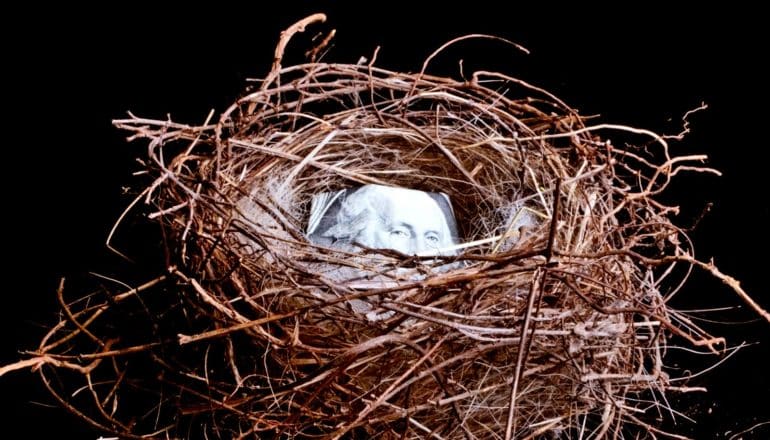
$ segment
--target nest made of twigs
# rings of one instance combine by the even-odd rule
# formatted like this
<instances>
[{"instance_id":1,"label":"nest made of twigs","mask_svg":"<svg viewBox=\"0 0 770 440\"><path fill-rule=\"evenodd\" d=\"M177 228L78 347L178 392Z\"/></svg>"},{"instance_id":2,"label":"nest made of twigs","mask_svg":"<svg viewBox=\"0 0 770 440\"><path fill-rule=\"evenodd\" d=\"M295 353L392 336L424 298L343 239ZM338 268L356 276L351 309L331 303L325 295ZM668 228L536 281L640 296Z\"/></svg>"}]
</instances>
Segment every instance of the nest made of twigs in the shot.
<instances>
[{"instance_id":1,"label":"nest made of twigs","mask_svg":"<svg viewBox=\"0 0 770 440\"><path fill-rule=\"evenodd\" d=\"M664 411L669 382L664 356L668 336L711 348L720 343L667 306L692 264L716 270L693 259L686 234L669 219L674 210L655 200L673 176L704 157L670 157L666 139L648 131L606 124L587 126L576 111L546 91L497 72L476 72L466 81L389 71L371 64L310 63L281 68L277 61L272 74L213 121L196 126L133 117L115 122L135 139L148 139L146 170L153 179L136 200L146 202L148 215L163 226L171 262L169 274L99 305L62 302L70 318L52 330L37 353L53 360L43 363L87 377L92 411L79 414L100 427L132 437L283 438L531 438L598 438L659 430L647 421ZM305 235L312 196L369 183L446 193L452 201L463 245L454 255L422 257L375 249L345 250L314 244ZM146 323L99 322L131 311ZM602 130L628 144L620 149L597 135ZM147 413L126 412L127 401L147 405ZM355 272L357 282L338 276ZM278 60L290 33L279 46Z\"/></svg>"}]
</instances>

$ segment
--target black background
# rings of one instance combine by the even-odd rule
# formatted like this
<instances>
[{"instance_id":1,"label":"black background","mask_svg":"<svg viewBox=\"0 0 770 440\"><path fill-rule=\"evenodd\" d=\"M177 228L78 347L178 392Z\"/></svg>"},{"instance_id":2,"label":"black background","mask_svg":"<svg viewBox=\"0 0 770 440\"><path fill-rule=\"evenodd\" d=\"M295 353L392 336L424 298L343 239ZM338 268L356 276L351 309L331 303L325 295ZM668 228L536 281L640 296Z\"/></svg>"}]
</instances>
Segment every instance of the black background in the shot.
<instances>
[{"instance_id":1,"label":"black background","mask_svg":"<svg viewBox=\"0 0 770 440\"><path fill-rule=\"evenodd\" d=\"M4 47L3 196L6 247L3 287L0 364L17 360L19 350L33 348L46 326L56 321L55 288L61 276L78 281L91 271L114 275L123 263L108 252L103 243L112 224L129 200L121 188L134 184L135 157L142 157L144 146L127 144L109 122L130 110L140 116L163 118L169 113L176 122L202 123L210 109L221 111L240 94L246 78L265 76L279 31L312 12L327 12L328 24L312 27L289 47L286 64L300 60L312 34L336 27L337 36L326 61L355 62L381 46L377 65L394 70L417 71L428 54L448 39L470 33L487 33L509 38L532 50L525 56L502 44L488 41L463 43L439 56L434 72L458 77L458 59L463 59L465 72L483 68L508 73L550 90L585 114L601 114L601 121L639 126L670 135L680 131L682 114L705 102L710 108L691 117L692 134L674 147L674 153L708 153L711 165L723 171L723 177L682 175L666 197L682 206L679 224L690 225L709 201L714 207L692 234L699 259L714 259L721 269L741 280L743 287L768 309L768 203L767 66L767 29L760 12L735 5L727 10L704 6L675 12L646 2L626 10L568 8L548 4L536 9L478 1L433 4L418 12L416 2L283 2L265 10L255 3L249 7L181 7L176 10L122 3L122 9L41 7L23 12L5 13ZM680 421L676 431L699 438L722 438L770 419L766 397L770 392L770 325L741 310L707 315L711 319L733 323L703 323L712 332L726 336L730 345L756 342L690 384L709 387L710 392L672 402L698 422ZM34 376L25 371L0 377L0 430L15 427L24 439L50 438L51 432L66 438L95 438L99 436L51 403ZM682 307L740 305L731 292L714 280L697 275L677 299ZM683 367L700 370L720 359L680 357ZM766 424L742 438L768 438L770 430ZM126 244L138 248L154 249L156 242Z\"/></svg>"}]
</instances>

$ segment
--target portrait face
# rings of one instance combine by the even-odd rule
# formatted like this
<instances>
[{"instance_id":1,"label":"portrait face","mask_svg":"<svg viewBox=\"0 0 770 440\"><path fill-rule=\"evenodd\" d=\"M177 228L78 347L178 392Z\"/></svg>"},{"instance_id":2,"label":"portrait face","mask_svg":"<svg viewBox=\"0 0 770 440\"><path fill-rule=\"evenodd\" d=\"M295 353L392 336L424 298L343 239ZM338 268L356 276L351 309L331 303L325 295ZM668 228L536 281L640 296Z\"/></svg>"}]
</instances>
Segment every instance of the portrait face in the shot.
<instances>
[{"instance_id":1,"label":"portrait face","mask_svg":"<svg viewBox=\"0 0 770 440\"><path fill-rule=\"evenodd\" d=\"M454 251L445 249L457 244L457 233L455 220L448 197L444 194L377 185L365 185L359 188L317 195L313 200L308 228L308 236L311 242L332 247L351 248L357 244L376 249L392 249L408 255L453 255Z\"/></svg>"}]
</instances>

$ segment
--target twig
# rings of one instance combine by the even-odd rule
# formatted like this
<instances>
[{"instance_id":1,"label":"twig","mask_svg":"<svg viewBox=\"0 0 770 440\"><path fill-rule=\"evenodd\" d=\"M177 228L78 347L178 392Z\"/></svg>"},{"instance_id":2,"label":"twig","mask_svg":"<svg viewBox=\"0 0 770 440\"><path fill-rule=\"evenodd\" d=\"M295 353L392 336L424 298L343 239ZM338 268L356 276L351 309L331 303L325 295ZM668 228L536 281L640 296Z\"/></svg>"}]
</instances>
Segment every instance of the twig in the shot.
<instances>
[{"instance_id":1,"label":"twig","mask_svg":"<svg viewBox=\"0 0 770 440\"><path fill-rule=\"evenodd\" d=\"M518 389L521 373L525 360L525 354L528 350L526 349L528 341L529 327L534 310L535 298L540 289L540 286L543 282L542 278L544 271L538 270L533 275L528 298L527 306L521 332L521 339L519 345L508 407L508 416L505 431L505 440L511 440L515 430L516 401L518 394ZM557 201L553 204L557 205Z\"/></svg>"}]
</instances>

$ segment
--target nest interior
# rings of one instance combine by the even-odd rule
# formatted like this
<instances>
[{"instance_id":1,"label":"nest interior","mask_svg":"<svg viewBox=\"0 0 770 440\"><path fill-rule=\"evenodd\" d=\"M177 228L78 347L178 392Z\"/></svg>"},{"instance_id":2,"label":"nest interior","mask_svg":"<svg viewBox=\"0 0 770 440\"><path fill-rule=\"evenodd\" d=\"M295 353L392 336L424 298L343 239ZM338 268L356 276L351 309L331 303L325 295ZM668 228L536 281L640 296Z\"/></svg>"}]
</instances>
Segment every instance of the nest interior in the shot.
<instances>
[{"instance_id":1,"label":"nest interior","mask_svg":"<svg viewBox=\"0 0 770 440\"><path fill-rule=\"evenodd\" d=\"M653 420L671 412L664 395L673 388L664 360L668 340L715 349L720 342L667 305L697 263L685 233L670 220L675 210L655 199L681 170L713 171L696 164L703 156L671 157L666 139L646 131L618 125L588 125L578 112L545 90L497 72L476 72L468 80L395 72L367 64L313 62L276 69L213 121L192 125L133 117L115 123L149 146L145 173L150 182L136 199L150 219L163 226L169 273L120 295L104 293L105 300L62 302L66 317L46 337L37 353L44 382L65 405L98 427L132 438L586 438L622 437L661 432ZM305 236L312 196L366 184L376 184L446 193L452 201L462 243L453 255L420 257L383 249L338 249L312 243ZM86 380L86 391L64 398L70 379L54 381L52 373Z\"/></svg>"}]
</instances>

